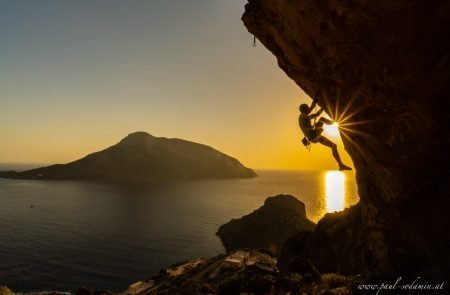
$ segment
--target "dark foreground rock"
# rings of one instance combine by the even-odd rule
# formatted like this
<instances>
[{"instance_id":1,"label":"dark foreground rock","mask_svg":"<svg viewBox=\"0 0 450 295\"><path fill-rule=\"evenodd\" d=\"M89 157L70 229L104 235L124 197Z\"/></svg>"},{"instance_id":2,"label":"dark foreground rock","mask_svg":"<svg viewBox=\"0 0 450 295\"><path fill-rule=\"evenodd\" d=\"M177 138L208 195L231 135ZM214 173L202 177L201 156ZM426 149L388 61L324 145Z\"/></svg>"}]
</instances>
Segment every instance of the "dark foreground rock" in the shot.
<instances>
[{"instance_id":1,"label":"dark foreground rock","mask_svg":"<svg viewBox=\"0 0 450 295\"><path fill-rule=\"evenodd\" d=\"M116 294L108 290L98 290L81 287L82 288L79 288L75 294L76 295L111 295Z\"/></svg>"},{"instance_id":2,"label":"dark foreground rock","mask_svg":"<svg viewBox=\"0 0 450 295\"><path fill-rule=\"evenodd\" d=\"M200 259L178 264L163 270L157 275L133 284L119 294L126 295L163 294L222 294L226 295L241 294L293 294L350 294L357 281L355 277L347 277L336 274L319 274L312 269L306 269L301 273L282 273L278 271L276 259L259 251L246 249L240 249L209 259Z\"/></svg>"},{"instance_id":3,"label":"dark foreground rock","mask_svg":"<svg viewBox=\"0 0 450 295\"><path fill-rule=\"evenodd\" d=\"M335 272L342 273L349 269L353 273L358 273L358 270L362 269L366 270L366 261L371 258L364 257L364 238L361 222L360 224L361 216L360 207L356 205L339 212L326 214L318 223L315 231L311 232L300 232L288 239L283 246L279 258L279 264L280 268L286 271L291 271L296 267L295 262L305 258L315 262L315 266L322 272ZM341 258L344 256L349 258L345 260ZM368 272L364 271L365 275Z\"/></svg>"},{"instance_id":4,"label":"dark foreground rock","mask_svg":"<svg viewBox=\"0 0 450 295\"><path fill-rule=\"evenodd\" d=\"M279 196L270 197L265 200L264 205L253 212L239 219L234 219L220 227L217 234L221 239L227 251L244 247L256 249L260 249L264 248L269 249L276 253L279 251L286 239L300 231L312 231L316 225L306 217L306 212L304 203L292 196L288 195L277 195Z\"/></svg>"},{"instance_id":5,"label":"dark foreground rock","mask_svg":"<svg viewBox=\"0 0 450 295\"><path fill-rule=\"evenodd\" d=\"M79 160L67 164L44 167L16 173L12 172L0 172L0 177L24 179L78 180L138 181L182 180L216 178L248 178L256 176L255 172L243 166L238 160L205 145L179 139L158 138L144 132L137 132L130 134L117 144L99 152L93 153Z\"/></svg>"},{"instance_id":6,"label":"dark foreground rock","mask_svg":"<svg viewBox=\"0 0 450 295\"><path fill-rule=\"evenodd\" d=\"M449 198L450 162L449 144L450 54L450 1L394 0L390 1L350 0L337 1L329 0L250 0L246 7L243 20L250 33L255 35L263 45L275 55L281 68L312 98L317 93L318 104L334 119L340 123L343 142L354 163L360 199L360 203L347 213L330 216L320 223L308 244L316 247L304 246L304 252L298 251L304 257L314 259L313 263L325 268L351 273L370 270L373 275L384 275L391 273L445 278L450 272Z\"/></svg>"}]
</instances>

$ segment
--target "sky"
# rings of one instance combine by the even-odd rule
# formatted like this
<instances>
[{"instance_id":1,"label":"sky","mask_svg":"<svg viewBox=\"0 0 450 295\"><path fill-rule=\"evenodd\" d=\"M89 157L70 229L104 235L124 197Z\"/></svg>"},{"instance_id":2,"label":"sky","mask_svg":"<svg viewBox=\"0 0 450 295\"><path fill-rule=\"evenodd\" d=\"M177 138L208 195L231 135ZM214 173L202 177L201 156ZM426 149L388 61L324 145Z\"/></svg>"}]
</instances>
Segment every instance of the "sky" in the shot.
<instances>
[{"instance_id":1,"label":"sky","mask_svg":"<svg viewBox=\"0 0 450 295\"><path fill-rule=\"evenodd\" d=\"M246 0L76 0L71 1L49 0L0 0L0 163L67 163L114 144L131 132L145 131L155 136L184 139L209 145L240 160L246 166L257 169L337 169L329 149L315 145L309 153L300 143L302 136L297 123L299 103L312 102L303 92L277 65L275 57L259 42L253 47L253 39L240 20ZM339 144L339 150L344 154L340 138L329 135L331 139ZM351 162L345 153L344 161Z\"/></svg>"}]
</instances>

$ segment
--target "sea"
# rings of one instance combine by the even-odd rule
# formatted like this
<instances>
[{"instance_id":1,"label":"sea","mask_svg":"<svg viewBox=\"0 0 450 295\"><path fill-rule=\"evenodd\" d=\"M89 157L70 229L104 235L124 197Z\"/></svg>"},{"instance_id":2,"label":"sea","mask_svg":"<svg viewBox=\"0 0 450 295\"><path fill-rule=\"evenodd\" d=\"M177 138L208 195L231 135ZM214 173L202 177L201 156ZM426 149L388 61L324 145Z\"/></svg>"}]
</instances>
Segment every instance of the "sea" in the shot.
<instances>
[{"instance_id":1,"label":"sea","mask_svg":"<svg viewBox=\"0 0 450 295\"><path fill-rule=\"evenodd\" d=\"M307 217L316 222L328 212L339 211L359 202L354 172L324 171L289 171L257 170L258 177L250 179L210 180L183 182L141 183L123 183L0 179L0 285L6 285L16 292L48 291L53 290L74 292L80 287L119 291L136 281L150 277L161 269L175 263L197 258L207 258L226 252L216 233L219 227L234 218L239 218L259 208L267 197L282 194L291 194L306 204Z\"/></svg>"}]
</instances>

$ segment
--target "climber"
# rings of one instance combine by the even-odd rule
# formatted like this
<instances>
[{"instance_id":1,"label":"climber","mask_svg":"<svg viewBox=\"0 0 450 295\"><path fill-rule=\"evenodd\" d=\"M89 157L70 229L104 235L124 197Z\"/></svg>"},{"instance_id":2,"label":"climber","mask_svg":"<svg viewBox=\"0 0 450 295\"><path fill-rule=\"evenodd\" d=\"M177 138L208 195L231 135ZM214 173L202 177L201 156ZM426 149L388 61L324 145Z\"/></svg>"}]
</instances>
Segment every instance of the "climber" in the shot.
<instances>
[{"instance_id":1,"label":"climber","mask_svg":"<svg viewBox=\"0 0 450 295\"><path fill-rule=\"evenodd\" d=\"M320 116L323 111L322 107L317 113L311 114L315 107L317 103L317 101L315 97L311 106L309 106L306 104L301 104L299 108L300 112L299 121L299 125L302 131L305 136L302 141L305 146L309 146L311 142L312 143L316 143L318 142L332 149L333 156L339 165L339 170L352 170L351 168L342 163L338 152L337 145L322 135L321 134L323 131L323 124L331 125L334 122L326 118L322 117L318 120L319 121L312 126L311 120Z\"/></svg>"}]
</instances>

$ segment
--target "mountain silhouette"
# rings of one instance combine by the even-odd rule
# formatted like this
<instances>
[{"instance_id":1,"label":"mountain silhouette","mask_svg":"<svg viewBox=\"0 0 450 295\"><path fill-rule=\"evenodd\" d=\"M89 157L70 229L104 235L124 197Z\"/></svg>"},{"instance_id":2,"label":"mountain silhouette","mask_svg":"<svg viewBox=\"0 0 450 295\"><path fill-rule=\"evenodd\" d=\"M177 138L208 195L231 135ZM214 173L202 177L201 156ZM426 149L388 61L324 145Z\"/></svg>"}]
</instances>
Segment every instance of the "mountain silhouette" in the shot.
<instances>
[{"instance_id":1,"label":"mountain silhouette","mask_svg":"<svg viewBox=\"0 0 450 295\"><path fill-rule=\"evenodd\" d=\"M20 172L1 172L0 177L27 179L72 180L144 181L181 180L219 178L248 178L257 176L254 171L242 165L238 160L216 150L209 146L179 139L170 139L162 137L156 137L144 132L136 132L130 134L115 145L98 152L92 153L81 159L65 164L58 164Z\"/></svg>"}]
</instances>

